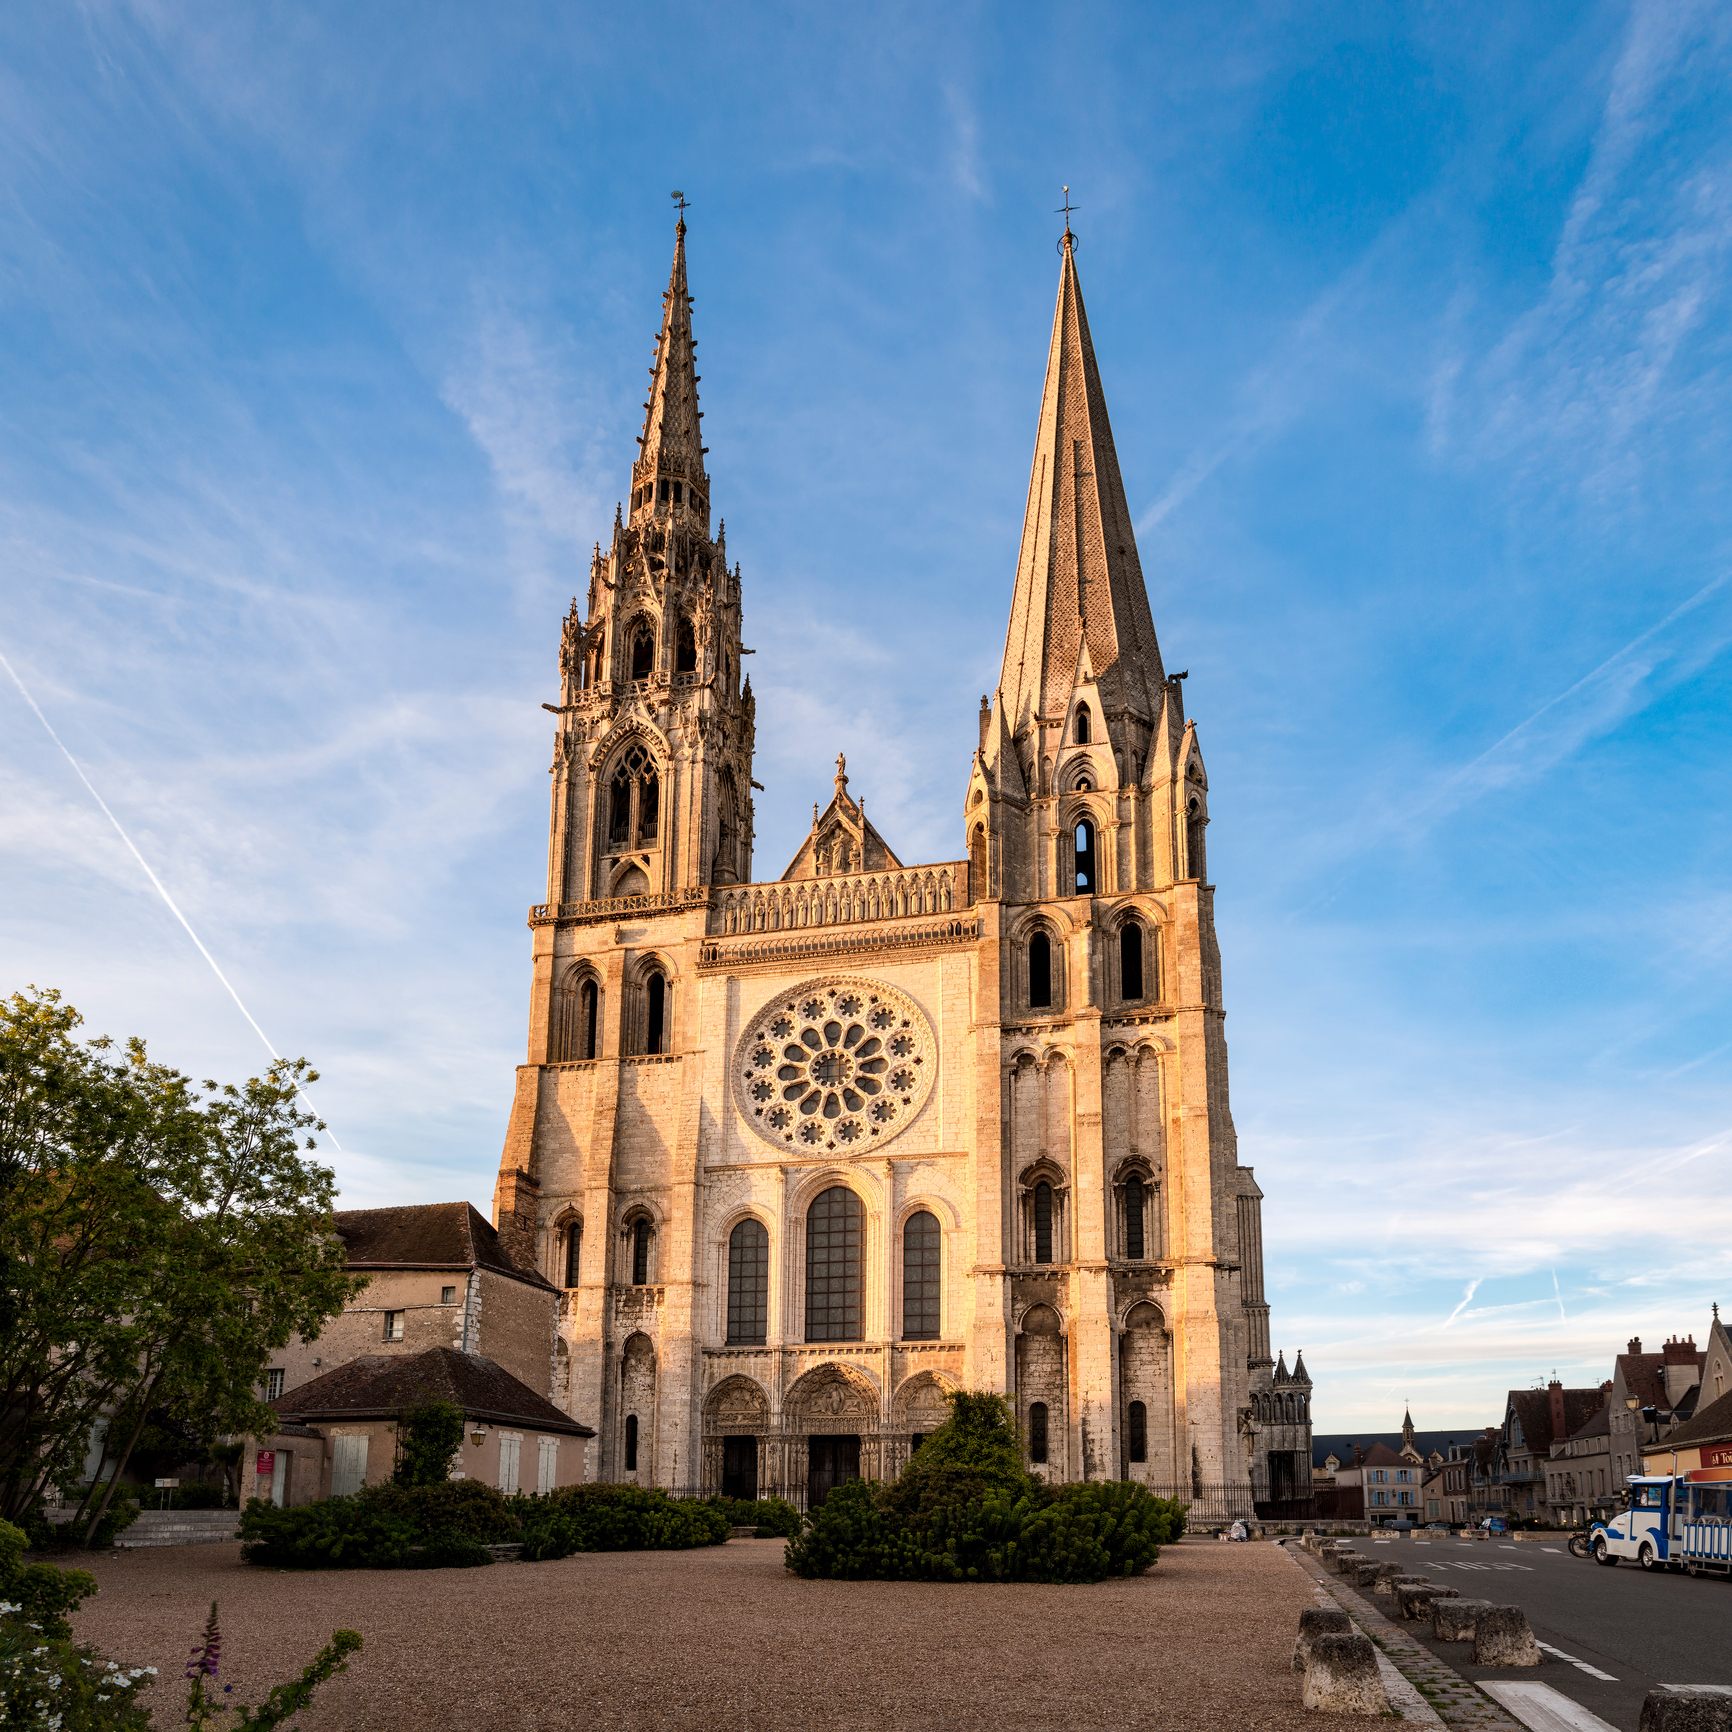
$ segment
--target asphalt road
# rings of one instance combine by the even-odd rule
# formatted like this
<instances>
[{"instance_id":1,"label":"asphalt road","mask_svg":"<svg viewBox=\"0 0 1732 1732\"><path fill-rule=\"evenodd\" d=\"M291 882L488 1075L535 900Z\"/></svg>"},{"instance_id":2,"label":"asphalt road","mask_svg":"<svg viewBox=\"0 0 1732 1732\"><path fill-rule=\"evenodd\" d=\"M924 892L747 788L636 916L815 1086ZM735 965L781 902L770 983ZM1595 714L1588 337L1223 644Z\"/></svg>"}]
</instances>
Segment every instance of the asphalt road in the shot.
<instances>
[{"instance_id":1,"label":"asphalt road","mask_svg":"<svg viewBox=\"0 0 1732 1732\"><path fill-rule=\"evenodd\" d=\"M1658 1683L1732 1685L1732 1581L1723 1576L1690 1577L1665 1571L1644 1572L1632 1563L1609 1568L1569 1555L1564 1539L1462 1541L1446 1535L1418 1535L1356 1541L1370 1556L1391 1558L1469 1597L1522 1607L1547 1653L1538 1677L1622 1732L1635 1732L1647 1689ZM1472 1649L1429 1641L1416 1625L1403 1625L1442 1658L1476 1679L1509 1680L1536 1674L1475 1668L1463 1659Z\"/></svg>"}]
</instances>

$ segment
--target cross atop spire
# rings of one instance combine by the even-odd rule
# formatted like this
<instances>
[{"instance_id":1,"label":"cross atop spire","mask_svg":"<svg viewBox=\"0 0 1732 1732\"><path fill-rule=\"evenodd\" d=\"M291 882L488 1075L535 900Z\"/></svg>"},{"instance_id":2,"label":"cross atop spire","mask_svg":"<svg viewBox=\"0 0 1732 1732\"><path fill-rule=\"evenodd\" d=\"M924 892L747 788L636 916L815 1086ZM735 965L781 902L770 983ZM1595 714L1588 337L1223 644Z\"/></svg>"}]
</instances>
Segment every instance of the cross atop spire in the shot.
<instances>
[{"instance_id":1,"label":"cross atop spire","mask_svg":"<svg viewBox=\"0 0 1732 1732\"><path fill-rule=\"evenodd\" d=\"M678 213L675 250L663 310L638 456L633 466L629 522L636 524L652 517L690 516L707 532L709 508L709 484L704 464L691 312L692 299L687 289L685 196L679 192L672 194Z\"/></svg>"},{"instance_id":2,"label":"cross atop spire","mask_svg":"<svg viewBox=\"0 0 1732 1732\"><path fill-rule=\"evenodd\" d=\"M1001 679L1008 725L1014 734L1039 716L1063 714L1074 688L1085 650L1108 710L1129 710L1151 723L1161 712L1164 675L1077 273L1067 188L1060 277Z\"/></svg>"},{"instance_id":3,"label":"cross atop spire","mask_svg":"<svg viewBox=\"0 0 1732 1732\"><path fill-rule=\"evenodd\" d=\"M1059 208L1065 219L1065 225L1061 243L1068 248L1074 241L1070 220L1070 216L1074 210L1080 208L1073 205L1070 199L1070 188L1067 183L1063 187L1064 203Z\"/></svg>"}]
</instances>

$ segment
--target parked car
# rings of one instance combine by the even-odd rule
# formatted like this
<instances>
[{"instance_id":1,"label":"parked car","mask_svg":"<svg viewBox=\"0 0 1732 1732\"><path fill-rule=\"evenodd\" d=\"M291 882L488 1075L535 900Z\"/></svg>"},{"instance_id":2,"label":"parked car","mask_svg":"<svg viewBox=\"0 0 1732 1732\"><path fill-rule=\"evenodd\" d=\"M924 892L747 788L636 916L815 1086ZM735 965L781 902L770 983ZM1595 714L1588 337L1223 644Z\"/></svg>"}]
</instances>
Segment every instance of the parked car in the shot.
<instances>
[{"instance_id":1,"label":"parked car","mask_svg":"<svg viewBox=\"0 0 1732 1732\"><path fill-rule=\"evenodd\" d=\"M1481 1531L1493 1534L1503 1534L1509 1532L1507 1521L1502 1516L1487 1516L1480 1521L1478 1526Z\"/></svg>"}]
</instances>

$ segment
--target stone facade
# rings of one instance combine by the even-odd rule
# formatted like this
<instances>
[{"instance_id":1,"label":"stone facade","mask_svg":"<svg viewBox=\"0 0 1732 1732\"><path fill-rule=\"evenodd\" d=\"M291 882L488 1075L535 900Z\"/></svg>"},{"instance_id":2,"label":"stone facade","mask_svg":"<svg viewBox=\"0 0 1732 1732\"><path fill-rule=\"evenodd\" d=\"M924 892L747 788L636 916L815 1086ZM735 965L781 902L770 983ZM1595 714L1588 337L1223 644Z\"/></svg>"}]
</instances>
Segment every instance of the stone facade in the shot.
<instances>
[{"instance_id":1,"label":"stone facade","mask_svg":"<svg viewBox=\"0 0 1732 1732\"><path fill-rule=\"evenodd\" d=\"M962 1385L1011 1394L1035 1470L1056 1479L1131 1477L1243 1508L1268 1492L1273 1447L1282 1487L1309 1478L1309 1378L1276 1391L1261 1263L1261 1192L1239 1159L1228 1101L1222 974L1204 853L1211 792L1196 731L1156 643L1068 232L1003 666L961 797L963 859L907 866L868 819L839 759L832 795L780 879L752 881L754 705L740 641L742 576L711 523L681 223L630 497L562 629L546 903L534 909L528 1062L519 1068L494 1206L506 1249L562 1289L553 1399L596 1426L600 1478L815 1498L840 1476L892 1474Z\"/></svg>"}]
</instances>

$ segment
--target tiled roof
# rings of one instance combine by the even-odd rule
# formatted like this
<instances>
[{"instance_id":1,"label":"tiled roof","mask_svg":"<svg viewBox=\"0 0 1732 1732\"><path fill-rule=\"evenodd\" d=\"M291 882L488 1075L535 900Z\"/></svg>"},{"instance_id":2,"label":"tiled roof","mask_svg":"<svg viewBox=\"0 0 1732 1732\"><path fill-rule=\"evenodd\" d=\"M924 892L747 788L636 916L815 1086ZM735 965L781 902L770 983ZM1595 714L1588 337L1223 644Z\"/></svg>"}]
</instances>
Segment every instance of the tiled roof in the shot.
<instances>
[{"instance_id":1,"label":"tiled roof","mask_svg":"<svg viewBox=\"0 0 1732 1732\"><path fill-rule=\"evenodd\" d=\"M516 1267L506 1254L493 1227L467 1201L339 1211L334 1218L336 1232L343 1239L350 1268L483 1268L546 1286L543 1276Z\"/></svg>"},{"instance_id":2,"label":"tiled roof","mask_svg":"<svg viewBox=\"0 0 1732 1732\"><path fill-rule=\"evenodd\" d=\"M593 1429L574 1420L489 1358L437 1346L413 1355L366 1355L338 1367L274 1400L271 1405L283 1419L301 1421L393 1417L408 1408L438 1401L454 1402L469 1418L570 1435L594 1436Z\"/></svg>"},{"instance_id":3,"label":"tiled roof","mask_svg":"<svg viewBox=\"0 0 1732 1732\"><path fill-rule=\"evenodd\" d=\"M1354 1465L1355 1450L1368 1451L1378 1442L1399 1453L1404 1441L1398 1430L1387 1433L1327 1434L1313 1436L1313 1465L1320 1468L1329 1454L1333 1452L1343 1465ZM1458 1431L1434 1430L1417 1430L1414 1435L1415 1447L1423 1458L1435 1453L1447 1456L1452 1446L1469 1444L1477 1434L1476 1428L1464 1428Z\"/></svg>"},{"instance_id":4,"label":"tiled roof","mask_svg":"<svg viewBox=\"0 0 1732 1732\"><path fill-rule=\"evenodd\" d=\"M1610 1434L1610 1408L1603 1403L1592 1416L1575 1431L1569 1434L1571 1439L1581 1439Z\"/></svg>"},{"instance_id":5,"label":"tiled roof","mask_svg":"<svg viewBox=\"0 0 1732 1732\"><path fill-rule=\"evenodd\" d=\"M1666 1439L1667 1446L1684 1446L1732 1439L1732 1391L1729 1391L1699 1411Z\"/></svg>"},{"instance_id":6,"label":"tiled roof","mask_svg":"<svg viewBox=\"0 0 1732 1732\"><path fill-rule=\"evenodd\" d=\"M1526 1448L1534 1453L1545 1454L1555 1440L1552 1422L1550 1389L1509 1390L1506 1411L1513 1409L1519 1421ZM1600 1387L1563 1389L1563 1437L1569 1437L1604 1406L1607 1398Z\"/></svg>"}]
</instances>

